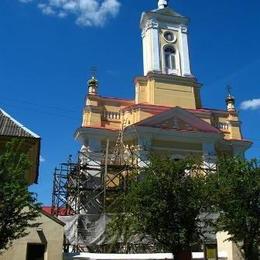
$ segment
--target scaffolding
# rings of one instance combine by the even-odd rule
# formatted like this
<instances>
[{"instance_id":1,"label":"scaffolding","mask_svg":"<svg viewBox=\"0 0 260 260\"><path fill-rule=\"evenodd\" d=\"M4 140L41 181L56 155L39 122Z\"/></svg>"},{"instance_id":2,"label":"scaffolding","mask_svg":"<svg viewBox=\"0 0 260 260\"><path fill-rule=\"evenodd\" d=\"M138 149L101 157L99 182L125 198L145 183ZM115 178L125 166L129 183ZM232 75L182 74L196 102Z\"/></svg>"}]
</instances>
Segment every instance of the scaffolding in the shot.
<instances>
[{"instance_id":1,"label":"scaffolding","mask_svg":"<svg viewBox=\"0 0 260 260\"><path fill-rule=\"evenodd\" d=\"M107 140L106 147L102 152L96 152L90 151L86 148L80 151L75 161L69 156L67 162L60 164L60 167L55 169L54 175L51 213L66 223L65 234L65 251L83 251L102 252L102 247L105 241L104 234L106 225L110 217L110 211L119 196L126 192L131 175L132 177L134 172L139 170L140 159L138 152L134 146L130 147L123 144L123 130L119 132L118 139L111 150L109 146L109 140Z\"/></svg>"},{"instance_id":2,"label":"scaffolding","mask_svg":"<svg viewBox=\"0 0 260 260\"><path fill-rule=\"evenodd\" d=\"M72 160L72 156L69 156L67 162L60 164L60 167L55 169L54 174L52 201L52 208L51 213L66 223L65 230L65 241L64 248L65 252L104 252L106 245L105 233L106 225L111 217L111 213L110 209L113 208L113 204L118 202L117 198L126 192L130 181L134 174L133 173L138 172L146 163L143 154L146 152L135 146L124 145L123 140L123 128L122 128L115 143L110 146L108 139L102 152L94 152L85 147L79 152L75 161ZM203 164L193 169L207 174L215 170L214 158L209 156L203 160Z\"/></svg>"}]
</instances>

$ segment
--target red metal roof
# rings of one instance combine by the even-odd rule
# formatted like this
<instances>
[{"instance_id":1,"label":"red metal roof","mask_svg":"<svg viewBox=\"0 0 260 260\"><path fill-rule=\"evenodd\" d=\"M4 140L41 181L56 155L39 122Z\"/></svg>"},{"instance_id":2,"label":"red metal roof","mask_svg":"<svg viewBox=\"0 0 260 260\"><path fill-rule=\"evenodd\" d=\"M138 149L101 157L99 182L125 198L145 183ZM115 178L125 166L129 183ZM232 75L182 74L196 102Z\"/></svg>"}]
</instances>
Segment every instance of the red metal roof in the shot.
<instances>
[{"instance_id":1,"label":"red metal roof","mask_svg":"<svg viewBox=\"0 0 260 260\"><path fill-rule=\"evenodd\" d=\"M140 109L145 110L153 114L157 114L173 108L174 107L166 106L156 105L141 103L137 104L135 104L128 106L123 109L123 111L128 111L134 109ZM195 113L207 113L211 112L216 113L216 112L223 113L228 113L227 111L218 109L203 108L200 108L196 109L184 109Z\"/></svg>"}]
</instances>

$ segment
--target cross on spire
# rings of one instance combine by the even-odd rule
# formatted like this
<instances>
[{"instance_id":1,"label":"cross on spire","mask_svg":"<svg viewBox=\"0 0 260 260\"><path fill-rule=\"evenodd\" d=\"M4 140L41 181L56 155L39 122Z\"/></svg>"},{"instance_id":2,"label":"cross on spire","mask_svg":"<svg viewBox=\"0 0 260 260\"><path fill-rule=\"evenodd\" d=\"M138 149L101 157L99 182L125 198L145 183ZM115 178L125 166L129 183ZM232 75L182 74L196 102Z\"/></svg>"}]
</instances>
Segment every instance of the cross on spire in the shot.
<instances>
[{"instance_id":1,"label":"cross on spire","mask_svg":"<svg viewBox=\"0 0 260 260\"><path fill-rule=\"evenodd\" d=\"M97 70L98 69L94 66L93 65L90 69L91 75L92 78L96 78Z\"/></svg>"},{"instance_id":2,"label":"cross on spire","mask_svg":"<svg viewBox=\"0 0 260 260\"><path fill-rule=\"evenodd\" d=\"M226 89L227 87L227 91L229 95L230 97L231 95L232 88L231 85L227 85Z\"/></svg>"},{"instance_id":3,"label":"cross on spire","mask_svg":"<svg viewBox=\"0 0 260 260\"><path fill-rule=\"evenodd\" d=\"M158 0L158 8L161 9L162 9L168 6L168 0Z\"/></svg>"}]
</instances>

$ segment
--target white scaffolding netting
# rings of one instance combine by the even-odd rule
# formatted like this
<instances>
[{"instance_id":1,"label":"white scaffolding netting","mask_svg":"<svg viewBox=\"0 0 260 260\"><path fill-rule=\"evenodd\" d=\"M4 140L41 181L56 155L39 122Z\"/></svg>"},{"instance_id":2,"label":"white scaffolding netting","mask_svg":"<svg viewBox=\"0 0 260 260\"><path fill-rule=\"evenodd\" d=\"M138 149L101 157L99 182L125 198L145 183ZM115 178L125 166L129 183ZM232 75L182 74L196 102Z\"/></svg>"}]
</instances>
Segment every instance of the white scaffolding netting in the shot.
<instances>
[{"instance_id":1,"label":"white scaffolding netting","mask_svg":"<svg viewBox=\"0 0 260 260\"><path fill-rule=\"evenodd\" d=\"M109 220L109 216L106 214L80 214L82 215L64 216L59 216L58 218L65 223L65 236L68 241L70 245L76 245L83 244L87 246L96 245L100 245L104 244L105 238L105 232L106 226Z\"/></svg>"}]
</instances>

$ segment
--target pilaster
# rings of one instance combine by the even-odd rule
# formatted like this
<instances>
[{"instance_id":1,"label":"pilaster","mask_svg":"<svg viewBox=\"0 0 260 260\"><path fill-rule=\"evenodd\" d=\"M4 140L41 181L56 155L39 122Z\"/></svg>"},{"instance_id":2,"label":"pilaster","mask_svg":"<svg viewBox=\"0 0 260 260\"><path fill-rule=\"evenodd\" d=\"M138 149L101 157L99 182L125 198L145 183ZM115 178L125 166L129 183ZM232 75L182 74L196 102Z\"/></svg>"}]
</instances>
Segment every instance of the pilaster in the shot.
<instances>
[{"instance_id":1,"label":"pilaster","mask_svg":"<svg viewBox=\"0 0 260 260\"><path fill-rule=\"evenodd\" d=\"M159 29L157 21L154 19L150 19L146 21L146 22L142 32L143 44L143 57L144 75L147 75L149 71L150 72L159 71L161 70L160 65L160 57L159 36Z\"/></svg>"},{"instance_id":2,"label":"pilaster","mask_svg":"<svg viewBox=\"0 0 260 260\"><path fill-rule=\"evenodd\" d=\"M188 32L187 27L181 27L179 31L180 45L181 64L181 70L182 76L187 77L192 77L190 65L190 60L188 42L188 38L187 34Z\"/></svg>"}]
</instances>

